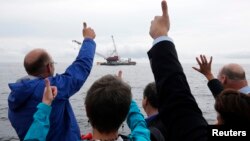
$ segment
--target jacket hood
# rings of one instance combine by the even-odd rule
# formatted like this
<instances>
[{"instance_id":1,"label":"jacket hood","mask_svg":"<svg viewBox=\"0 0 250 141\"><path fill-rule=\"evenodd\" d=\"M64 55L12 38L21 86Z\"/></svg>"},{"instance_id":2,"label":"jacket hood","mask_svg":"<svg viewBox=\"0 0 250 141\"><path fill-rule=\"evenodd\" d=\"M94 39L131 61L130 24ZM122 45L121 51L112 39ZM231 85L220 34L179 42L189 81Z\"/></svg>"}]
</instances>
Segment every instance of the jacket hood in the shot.
<instances>
[{"instance_id":1,"label":"jacket hood","mask_svg":"<svg viewBox=\"0 0 250 141\"><path fill-rule=\"evenodd\" d=\"M14 110L16 109L26 102L30 97L31 96L32 96L34 92L36 87L41 81L37 81L40 79L37 79L33 80L22 80L18 82L9 84L9 88L11 89L11 92L8 98L9 109Z\"/></svg>"}]
</instances>

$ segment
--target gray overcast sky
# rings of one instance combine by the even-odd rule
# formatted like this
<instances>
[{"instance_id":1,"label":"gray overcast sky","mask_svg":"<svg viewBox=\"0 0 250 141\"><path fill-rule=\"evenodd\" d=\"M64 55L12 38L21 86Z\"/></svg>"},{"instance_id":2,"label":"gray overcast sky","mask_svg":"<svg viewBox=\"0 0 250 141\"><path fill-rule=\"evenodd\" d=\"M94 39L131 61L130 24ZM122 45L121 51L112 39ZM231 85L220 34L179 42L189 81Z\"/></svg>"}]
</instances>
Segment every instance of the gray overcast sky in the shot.
<instances>
[{"instance_id":1,"label":"gray overcast sky","mask_svg":"<svg viewBox=\"0 0 250 141\"><path fill-rule=\"evenodd\" d=\"M138 60L146 60L146 52L151 48L152 40L148 34L151 20L157 15L161 15L161 8L160 6L161 0L38 0L0 0L0 62L10 62L8 61L22 62L25 54L30 50L34 48L44 48L48 50L57 62L68 61L72 61L75 57L77 53L76 45L71 42L72 39L82 41L81 28L82 30L82 22L85 21L95 30L96 34L97 51L105 55L113 48L112 44L111 35L114 35L118 49L118 53L123 57L131 57ZM240 58L242 62L248 63L250 59L249 41L250 37L250 0L168 0L169 11L171 22L171 28L169 34L174 40L182 62L190 62L195 63L194 58L201 53L214 56L214 62L220 62L223 60L227 62Z\"/></svg>"}]
</instances>

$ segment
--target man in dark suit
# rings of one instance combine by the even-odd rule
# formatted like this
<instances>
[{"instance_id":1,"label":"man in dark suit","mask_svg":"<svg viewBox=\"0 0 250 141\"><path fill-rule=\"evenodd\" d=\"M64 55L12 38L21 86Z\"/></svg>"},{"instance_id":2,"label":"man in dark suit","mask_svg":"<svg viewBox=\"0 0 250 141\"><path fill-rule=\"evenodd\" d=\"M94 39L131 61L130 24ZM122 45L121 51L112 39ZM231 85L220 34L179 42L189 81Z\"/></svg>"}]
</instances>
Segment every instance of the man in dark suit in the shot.
<instances>
[{"instance_id":1,"label":"man in dark suit","mask_svg":"<svg viewBox=\"0 0 250 141\"><path fill-rule=\"evenodd\" d=\"M154 39L153 46L149 51L148 54L155 80L157 89L157 93L159 94L159 116L162 122L165 127L164 135L166 140L170 141L174 140L175 141L191 141L198 140L200 141L207 140L207 123L203 116L201 111L198 106L191 92L181 65L178 59L176 50L173 41L168 37L168 33L170 25L169 18L166 1L162 1L162 9L163 13L162 16L156 16L151 23L150 32L150 36Z\"/></svg>"}]
</instances>

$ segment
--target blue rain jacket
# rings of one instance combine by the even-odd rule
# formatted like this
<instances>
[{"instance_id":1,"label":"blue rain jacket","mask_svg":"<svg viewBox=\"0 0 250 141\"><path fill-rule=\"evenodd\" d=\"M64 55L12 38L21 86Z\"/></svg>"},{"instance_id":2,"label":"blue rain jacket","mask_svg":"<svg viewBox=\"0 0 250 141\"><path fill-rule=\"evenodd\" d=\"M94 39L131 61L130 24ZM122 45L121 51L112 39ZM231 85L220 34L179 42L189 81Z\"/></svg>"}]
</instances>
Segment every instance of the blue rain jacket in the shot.
<instances>
[{"instance_id":1,"label":"blue rain jacket","mask_svg":"<svg viewBox=\"0 0 250 141\"><path fill-rule=\"evenodd\" d=\"M65 73L58 75L49 78L51 85L57 86L58 90L58 94L52 104L52 109L50 117L50 129L46 139L49 141L64 141L76 140L80 139L80 130L77 123L75 116L70 103L69 98L77 92L82 86L86 80L91 70L93 62L93 58L95 53L96 43L91 39L85 39L81 47L78 55L75 61L66 69ZM33 121L33 116L37 109L37 105L41 102L45 86L44 80L42 78L30 79L25 78L18 82L9 84L9 88L12 90L8 98L8 107L9 105L8 117L12 125L17 133L20 140L23 140L30 126Z\"/></svg>"}]
</instances>

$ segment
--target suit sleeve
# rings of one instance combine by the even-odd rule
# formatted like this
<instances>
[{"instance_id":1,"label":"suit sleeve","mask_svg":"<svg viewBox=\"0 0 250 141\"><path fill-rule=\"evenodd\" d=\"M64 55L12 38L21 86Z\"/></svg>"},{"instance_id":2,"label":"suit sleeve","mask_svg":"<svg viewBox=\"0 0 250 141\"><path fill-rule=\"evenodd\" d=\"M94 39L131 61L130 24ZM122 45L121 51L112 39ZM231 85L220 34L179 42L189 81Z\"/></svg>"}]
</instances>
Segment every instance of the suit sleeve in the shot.
<instances>
[{"instance_id":1,"label":"suit sleeve","mask_svg":"<svg viewBox=\"0 0 250 141\"><path fill-rule=\"evenodd\" d=\"M157 89L157 93L159 94L159 115L166 129L165 135L167 140L201 140L206 140L206 131L207 123L205 119L203 118L202 113L197 104L191 92L181 65L178 59L174 44L169 41L161 41L152 47L148 53L148 56L150 60L151 66L155 80Z\"/></svg>"},{"instance_id":2,"label":"suit sleeve","mask_svg":"<svg viewBox=\"0 0 250 141\"><path fill-rule=\"evenodd\" d=\"M218 79L213 79L209 81L208 84L207 84L215 99L221 92L222 92L224 88L223 87L221 83Z\"/></svg>"},{"instance_id":3,"label":"suit sleeve","mask_svg":"<svg viewBox=\"0 0 250 141\"><path fill-rule=\"evenodd\" d=\"M95 42L91 39L85 39L83 42L78 55L74 62L66 69L65 73L64 73L60 75L56 75L52 81L51 83L56 85L58 89L59 92L57 98L68 98L77 92L82 86L88 77L92 68L95 51L96 46Z\"/></svg>"}]
</instances>

